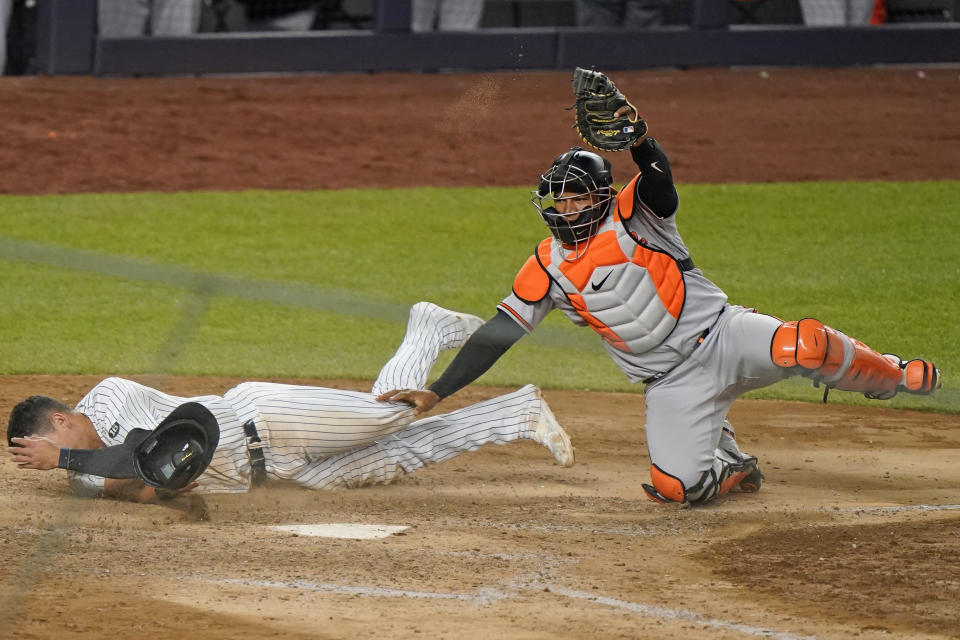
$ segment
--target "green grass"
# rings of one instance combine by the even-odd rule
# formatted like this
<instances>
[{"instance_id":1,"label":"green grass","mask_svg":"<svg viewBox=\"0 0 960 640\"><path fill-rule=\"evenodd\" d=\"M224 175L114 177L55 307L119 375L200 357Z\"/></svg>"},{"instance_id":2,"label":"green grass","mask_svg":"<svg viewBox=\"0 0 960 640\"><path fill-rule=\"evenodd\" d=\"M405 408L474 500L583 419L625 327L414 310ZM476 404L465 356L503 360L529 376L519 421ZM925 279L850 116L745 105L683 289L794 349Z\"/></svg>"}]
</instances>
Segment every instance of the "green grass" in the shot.
<instances>
[{"instance_id":1,"label":"green grass","mask_svg":"<svg viewBox=\"0 0 960 640\"><path fill-rule=\"evenodd\" d=\"M236 375L249 378L278 377L373 378L402 336L406 308L422 298L487 317L511 286L513 275L546 232L522 188L432 189L88 195L0 198L0 374L55 373ZM960 311L960 255L955 247L960 181L911 183L812 183L681 187L680 228L697 264L737 302L786 319L814 316L882 350L935 359L950 382L960 363L952 324ZM553 314L535 334L521 341L480 382L513 386L532 381L545 387L636 390L610 362L593 334ZM821 393L799 378L756 393L756 397L817 400ZM958 411L958 396L949 387L936 398L896 398L890 405ZM833 401L860 402L855 395L837 392Z\"/></svg>"}]
</instances>

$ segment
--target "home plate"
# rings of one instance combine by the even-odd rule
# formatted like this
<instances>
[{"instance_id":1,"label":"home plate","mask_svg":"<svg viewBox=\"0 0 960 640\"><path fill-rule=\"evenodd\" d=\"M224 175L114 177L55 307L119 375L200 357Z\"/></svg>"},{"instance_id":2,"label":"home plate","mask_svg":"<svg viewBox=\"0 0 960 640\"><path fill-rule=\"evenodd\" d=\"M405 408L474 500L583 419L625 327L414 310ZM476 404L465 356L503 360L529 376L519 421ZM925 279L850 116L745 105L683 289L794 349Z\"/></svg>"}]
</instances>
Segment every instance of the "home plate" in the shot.
<instances>
[{"instance_id":1,"label":"home plate","mask_svg":"<svg viewBox=\"0 0 960 640\"><path fill-rule=\"evenodd\" d=\"M304 536L350 539L373 539L384 538L401 532L409 528L408 526L379 525L344 523L329 523L325 524L299 525L278 525L269 527L272 529Z\"/></svg>"}]
</instances>

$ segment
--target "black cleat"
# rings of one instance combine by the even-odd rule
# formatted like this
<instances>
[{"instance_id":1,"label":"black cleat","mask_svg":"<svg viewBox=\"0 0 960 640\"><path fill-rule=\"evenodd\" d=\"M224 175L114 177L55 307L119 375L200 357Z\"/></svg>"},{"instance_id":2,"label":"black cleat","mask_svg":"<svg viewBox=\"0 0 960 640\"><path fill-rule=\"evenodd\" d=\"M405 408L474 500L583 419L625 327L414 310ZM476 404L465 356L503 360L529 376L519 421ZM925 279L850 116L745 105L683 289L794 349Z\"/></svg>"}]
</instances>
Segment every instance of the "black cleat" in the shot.
<instances>
[{"instance_id":1,"label":"black cleat","mask_svg":"<svg viewBox=\"0 0 960 640\"><path fill-rule=\"evenodd\" d=\"M746 476L742 479L738 486L740 492L749 493L754 493L760 490L764 477L758 466L754 466L754 469Z\"/></svg>"}]
</instances>

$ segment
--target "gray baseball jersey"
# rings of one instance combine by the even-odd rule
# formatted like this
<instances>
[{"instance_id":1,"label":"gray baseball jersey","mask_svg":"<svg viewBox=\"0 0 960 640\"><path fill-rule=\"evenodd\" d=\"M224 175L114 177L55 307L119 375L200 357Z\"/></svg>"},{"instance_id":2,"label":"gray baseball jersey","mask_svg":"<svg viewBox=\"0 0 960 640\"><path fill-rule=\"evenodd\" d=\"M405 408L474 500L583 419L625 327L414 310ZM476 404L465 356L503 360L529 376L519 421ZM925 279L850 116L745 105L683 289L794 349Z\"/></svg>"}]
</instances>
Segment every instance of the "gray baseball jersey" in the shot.
<instances>
[{"instance_id":1,"label":"gray baseball jersey","mask_svg":"<svg viewBox=\"0 0 960 640\"><path fill-rule=\"evenodd\" d=\"M646 382L646 431L651 462L692 487L706 469L726 464L718 447L725 432L724 448L738 452L726 414L735 397L750 389L768 385L788 375L773 363L767 350L779 320L728 304L726 294L697 268L683 268L690 255L678 232L674 215L662 219L634 197L638 175L618 193L614 210L590 239L587 249L578 259L554 237L545 239L517 275L512 292L498 306L529 332L553 309L560 309L576 324L592 328L601 336L605 349L632 382Z\"/></svg>"},{"instance_id":2,"label":"gray baseball jersey","mask_svg":"<svg viewBox=\"0 0 960 640\"><path fill-rule=\"evenodd\" d=\"M701 335L716 321L727 300L726 295L697 268L680 272L675 262L690 255L680 236L673 216L662 220L641 204L631 216L635 179L618 194L616 211L606 219L590 242L585 255L573 263L563 260L569 252L554 238L545 239L517 276L512 293L497 306L530 332L554 309L560 309L576 324L593 328L603 339L603 345L614 361L634 383L662 376L683 361L695 348ZM623 217L629 217L629 228L623 223Z\"/></svg>"}]
</instances>

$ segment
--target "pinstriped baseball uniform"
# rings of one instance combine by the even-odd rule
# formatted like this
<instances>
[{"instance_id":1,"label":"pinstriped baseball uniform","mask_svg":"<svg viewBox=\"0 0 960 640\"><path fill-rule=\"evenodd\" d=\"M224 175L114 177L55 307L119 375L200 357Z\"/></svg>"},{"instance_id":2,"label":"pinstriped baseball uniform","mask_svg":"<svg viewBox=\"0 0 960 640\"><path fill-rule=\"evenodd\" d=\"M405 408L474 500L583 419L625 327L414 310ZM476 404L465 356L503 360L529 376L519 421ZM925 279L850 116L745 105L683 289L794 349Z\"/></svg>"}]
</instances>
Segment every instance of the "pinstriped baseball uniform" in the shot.
<instances>
[{"instance_id":1,"label":"pinstriped baseball uniform","mask_svg":"<svg viewBox=\"0 0 960 640\"><path fill-rule=\"evenodd\" d=\"M122 443L131 428L152 428L178 406L187 401L200 402L216 416L221 430L220 441L208 469L200 476L198 492L244 492L250 488L251 468L243 423L253 419L262 440L268 478L320 489L390 482L398 476L489 443L502 444L520 439L534 439L542 414L549 413L537 387L531 386L445 414L414 421L412 408L405 404L376 402L376 394L392 388L417 388L424 385L439 350L458 347L482 321L466 314L454 314L429 303L419 303L412 308L406 336L392 359L385 365L371 393L264 382L248 382L235 386L222 396L177 397L122 378L107 378L93 388L78 404L75 410L89 417L105 446ZM100 495L104 479L70 471L71 488L83 495Z\"/></svg>"}]
</instances>

